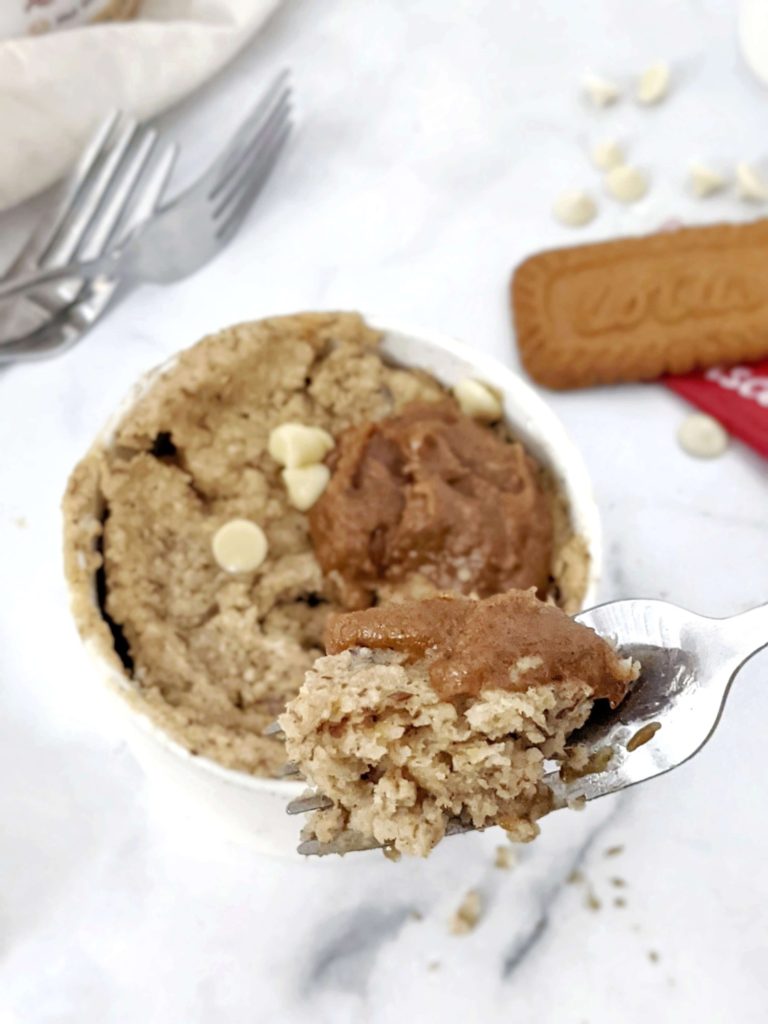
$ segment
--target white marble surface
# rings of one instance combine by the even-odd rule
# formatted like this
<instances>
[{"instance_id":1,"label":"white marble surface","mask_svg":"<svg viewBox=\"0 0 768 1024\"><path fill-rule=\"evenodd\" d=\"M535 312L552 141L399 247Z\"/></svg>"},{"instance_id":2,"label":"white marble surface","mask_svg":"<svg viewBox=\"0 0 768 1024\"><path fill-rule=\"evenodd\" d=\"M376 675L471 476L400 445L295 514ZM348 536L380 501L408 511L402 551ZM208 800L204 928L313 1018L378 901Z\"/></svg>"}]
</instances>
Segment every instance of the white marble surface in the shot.
<instances>
[{"instance_id":1,"label":"white marble surface","mask_svg":"<svg viewBox=\"0 0 768 1024\"><path fill-rule=\"evenodd\" d=\"M236 320L295 309L356 307L453 333L515 364L504 290L510 269L526 253L546 245L651 228L671 215L700 220L753 215L726 197L701 206L684 196L680 185L688 158L756 159L767 155L768 94L742 67L735 43L734 5L724 2L555 0L542 4L289 0L255 44L205 93L165 119L187 145L184 173L191 175L231 126L269 73L285 63L294 67L302 105L301 126L291 152L241 236L218 261L181 285L137 291L76 349L56 361L0 372L0 1021L199 1024L238 1022L469 1022L762 1024L768 1017L768 836L763 722L768 712L767 657L757 657L738 680L716 737L691 764L620 799L553 816L513 872L493 869L494 834L450 839L425 862L392 864L376 856L294 864L261 858L187 821L188 828L152 809L145 782L86 677L63 599L57 504L70 466L136 375L205 332ZM701 463L684 456L673 438L686 406L657 385L548 397L586 456L604 517L609 562L603 596L661 595L711 615L732 613L768 599L768 466L736 442L722 459ZM577 237L552 223L548 210L555 193L570 184L597 185L584 154L589 141L616 132L653 176L652 195L633 210L603 204L599 220ZM658 110L640 111L628 103L599 116L580 105L576 86L586 66L625 78L659 56L675 63L675 94ZM471 936L448 936L447 919L470 885L485 892L488 912ZM4 218L2 248L9 254L35 213L33 206ZM603 905L588 910L584 886L562 884L578 863ZM626 848L616 860L603 855L614 843Z\"/></svg>"}]
</instances>

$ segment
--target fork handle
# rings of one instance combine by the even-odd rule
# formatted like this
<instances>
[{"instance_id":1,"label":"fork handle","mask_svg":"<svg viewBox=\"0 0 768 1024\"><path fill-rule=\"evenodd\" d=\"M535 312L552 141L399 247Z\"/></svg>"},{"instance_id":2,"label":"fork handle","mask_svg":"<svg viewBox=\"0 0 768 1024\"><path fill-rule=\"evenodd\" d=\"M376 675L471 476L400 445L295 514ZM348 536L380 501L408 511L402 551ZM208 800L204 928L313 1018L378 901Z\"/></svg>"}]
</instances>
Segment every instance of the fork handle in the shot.
<instances>
[{"instance_id":1,"label":"fork handle","mask_svg":"<svg viewBox=\"0 0 768 1024\"><path fill-rule=\"evenodd\" d=\"M69 263L62 266L41 269L16 275L5 281L0 281L0 300L4 301L18 297L42 285L65 280L79 279L80 280L113 275L119 270L123 255L123 249L116 249L93 260Z\"/></svg>"},{"instance_id":2,"label":"fork handle","mask_svg":"<svg viewBox=\"0 0 768 1024\"><path fill-rule=\"evenodd\" d=\"M768 604L764 604L740 614L721 621L724 640L728 643L739 662L739 668L755 654L768 646Z\"/></svg>"}]
</instances>

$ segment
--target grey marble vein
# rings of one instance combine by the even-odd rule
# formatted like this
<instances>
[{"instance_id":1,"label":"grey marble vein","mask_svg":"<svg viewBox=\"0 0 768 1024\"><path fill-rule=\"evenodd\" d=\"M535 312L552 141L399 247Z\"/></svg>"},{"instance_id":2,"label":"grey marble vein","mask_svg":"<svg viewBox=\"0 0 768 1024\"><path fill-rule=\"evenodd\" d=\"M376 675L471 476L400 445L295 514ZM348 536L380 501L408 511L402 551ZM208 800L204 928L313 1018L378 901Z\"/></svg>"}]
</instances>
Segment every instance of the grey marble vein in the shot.
<instances>
[{"instance_id":1,"label":"grey marble vein","mask_svg":"<svg viewBox=\"0 0 768 1024\"><path fill-rule=\"evenodd\" d=\"M616 809L597 825L581 844L577 848L574 854L564 865L554 882L542 888L538 904L538 909L530 926L516 938L504 956L502 967L502 979L508 980L539 944L542 938L546 933L551 920L551 911L562 893L567 878L581 867L599 839L607 829L615 824L616 815L622 803L618 803Z\"/></svg>"},{"instance_id":2,"label":"grey marble vein","mask_svg":"<svg viewBox=\"0 0 768 1024\"><path fill-rule=\"evenodd\" d=\"M319 931L325 937L314 949L301 988L302 994L308 998L324 988L359 995L363 995L381 947L397 935L412 911L412 906L400 905L383 909L375 905L369 904L322 922Z\"/></svg>"}]
</instances>

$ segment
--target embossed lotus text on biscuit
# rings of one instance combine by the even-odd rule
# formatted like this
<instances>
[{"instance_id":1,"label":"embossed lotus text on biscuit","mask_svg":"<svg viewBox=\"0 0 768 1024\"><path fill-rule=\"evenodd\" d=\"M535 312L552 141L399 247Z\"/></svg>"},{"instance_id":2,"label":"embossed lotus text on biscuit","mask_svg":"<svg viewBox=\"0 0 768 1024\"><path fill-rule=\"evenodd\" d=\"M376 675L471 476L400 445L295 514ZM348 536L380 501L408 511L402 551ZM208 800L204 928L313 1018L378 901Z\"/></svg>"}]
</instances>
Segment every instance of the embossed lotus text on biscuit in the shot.
<instances>
[{"instance_id":1,"label":"embossed lotus text on biscuit","mask_svg":"<svg viewBox=\"0 0 768 1024\"><path fill-rule=\"evenodd\" d=\"M645 324L675 325L686 320L703 320L727 316L737 313L751 313L765 303L766 290L755 276L737 272L724 272L720 269L704 272L680 265L660 280L657 267L645 279L638 273L628 280L626 273L606 275L604 266L599 273L582 275L579 288L571 312L571 323L580 335L593 336L616 331L628 331Z\"/></svg>"}]
</instances>

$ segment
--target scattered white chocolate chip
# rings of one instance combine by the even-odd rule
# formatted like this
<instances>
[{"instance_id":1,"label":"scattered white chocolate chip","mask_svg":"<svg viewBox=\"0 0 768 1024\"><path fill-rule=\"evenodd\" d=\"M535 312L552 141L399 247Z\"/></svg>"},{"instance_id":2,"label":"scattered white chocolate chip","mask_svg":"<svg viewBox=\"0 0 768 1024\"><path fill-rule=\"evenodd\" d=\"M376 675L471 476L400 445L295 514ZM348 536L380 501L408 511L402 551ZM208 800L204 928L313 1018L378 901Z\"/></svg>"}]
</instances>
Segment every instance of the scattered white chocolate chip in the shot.
<instances>
[{"instance_id":1,"label":"scattered white chocolate chip","mask_svg":"<svg viewBox=\"0 0 768 1024\"><path fill-rule=\"evenodd\" d=\"M323 463L313 465L287 468L282 471L282 475L287 491L290 504L299 511L307 511L315 503L325 490L330 479L330 471Z\"/></svg>"},{"instance_id":2,"label":"scattered white chocolate chip","mask_svg":"<svg viewBox=\"0 0 768 1024\"><path fill-rule=\"evenodd\" d=\"M651 105L659 102L669 93L670 71L669 65L664 62L659 62L647 68L641 75L637 85L636 98L640 104Z\"/></svg>"},{"instance_id":3,"label":"scattered white chocolate chip","mask_svg":"<svg viewBox=\"0 0 768 1024\"><path fill-rule=\"evenodd\" d=\"M288 468L308 466L320 462L335 445L333 437L324 429L299 423L289 422L274 428L270 433L268 443L269 454L279 463Z\"/></svg>"},{"instance_id":4,"label":"scattered white chocolate chip","mask_svg":"<svg viewBox=\"0 0 768 1024\"><path fill-rule=\"evenodd\" d=\"M630 203L638 201L648 192L648 181L646 175L637 168L625 165L621 165L608 171L604 178L607 189L612 196L623 203Z\"/></svg>"},{"instance_id":5,"label":"scattered white chocolate chip","mask_svg":"<svg viewBox=\"0 0 768 1024\"><path fill-rule=\"evenodd\" d=\"M212 542L212 549L215 560L221 568L230 573L241 573L253 571L261 565L267 555L268 543L263 530L254 522L244 519L233 519L219 528L214 535Z\"/></svg>"},{"instance_id":6,"label":"scattered white chocolate chip","mask_svg":"<svg viewBox=\"0 0 768 1024\"><path fill-rule=\"evenodd\" d=\"M607 171L624 164L625 158L623 150L620 144L614 140L606 140L596 144L592 150L592 160L595 166L600 170Z\"/></svg>"},{"instance_id":7,"label":"scattered white chocolate chip","mask_svg":"<svg viewBox=\"0 0 768 1024\"><path fill-rule=\"evenodd\" d=\"M587 73L582 80L583 89L591 103L597 107L605 107L612 104L619 98L621 90L615 82L598 75Z\"/></svg>"},{"instance_id":8,"label":"scattered white chocolate chip","mask_svg":"<svg viewBox=\"0 0 768 1024\"><path fill-rule=\"evenodd\" d=\"M470 889L466 894L462 902L451 919L449 926L451 933L455 935L467 934L472 931L479 921L483 911L483 900L478 890Z\"/></svg>"},{"instance_id":9,"label":"scattered white chocolate chip","mask_svg":"<svg viewBox=\"0 0 768 1024\"><path fill-rule=\"evenodd\" d=\"M595 202L587 193L581 190L568 190L560 195L556 200L553 207L554 216L564 225L574 227L582 226L593 220L597 213L597 208Z\"/></svg>"},{"instance_id":10,"label":"scattered white chocolate chip","mask_svg":"<svg viewBox=\"0 0 768 1024\"><path fill-rule=\"evenodd\" d=\"M473 418L488 421L494 421L501 418L503 412L501 400L498 395L489 385L472 378L463 378L453 387L453 393L462 411L467 415Z\"/></svg>"},{"instance_id":11,"label":"scattered white chocolate chip","mask_svg":"<svg viewBox=\"0 0 768 1024\"><path fill-rule=\"evenodd\" d=\"M739 198L745 201L761 203L768 200L768 183L753 166L745 162L739 162L736 167L736 179Z\"/></svg>"},{"instance_id":12,"label":"scattered white chocolate chip","mask_svg":"<svg viewBox=\"0 0 768 1024\"><path fill-rule=\"evenodd\" d=\"M721 424L715 419L705 414L694 413L686 417L679 428L677 437L681 446L688 454L700 458L712 458L722 455L728 447L728 434Z\"/></svg>"},{"instance_id":13,"label":"scattered white chocolate chip","mask_svg":"<svg viewBox=\"0 0 768 1024\"><path fill-rule=\"evenodd\" d=\"M725 177L714 169L704 164L696 162L691 164L689 174L690 187L693 194L699 198L705 198L723 189L726 183Z\"/></svg>"}]
</instances>

